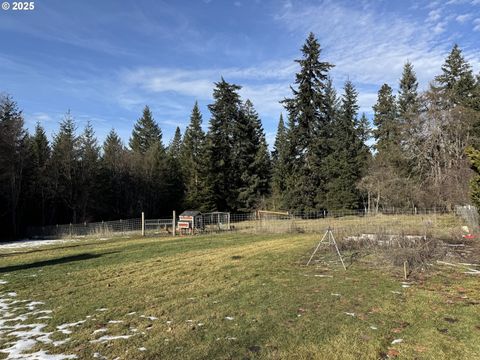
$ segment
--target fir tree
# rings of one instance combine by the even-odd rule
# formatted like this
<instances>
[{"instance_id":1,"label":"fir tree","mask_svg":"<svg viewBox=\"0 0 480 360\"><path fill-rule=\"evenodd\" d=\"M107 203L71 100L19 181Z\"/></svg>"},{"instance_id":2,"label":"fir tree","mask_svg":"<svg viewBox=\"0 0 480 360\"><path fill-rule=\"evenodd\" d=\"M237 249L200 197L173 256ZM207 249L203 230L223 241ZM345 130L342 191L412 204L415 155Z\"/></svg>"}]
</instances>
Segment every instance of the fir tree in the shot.
<instances>
[{"instance_id":1,"label":"fir tree","mask_svg":"<svg viewBox=\"0 0 480 360\"><path fill-rule=\"evenodd\" d=\"M118 134L112 129L108 134L102 146L103 153L101 160L103 196L105 200L105 205L101 207L99 212L104 219L117 219L129 216L137 216L138 213L132 213L131 205L138 201L136 189L137 185L134 183L129 170L129 154Z\"/></svg>"},{"instance_id":2,"label":"fir tree","mask_svg":"<svg viewBox=\"0 0 480 360\"><path fill-rule=\"evenodd\" d=\"M206 149L206 156L207 160L206 165L207 175L206 184L205 207L214 210L224 211L227 210L236 210L237 202L237 192L234 186L237 180L235 177L236 173L233 167L234 164L232 151L233 147L233 126L238 121L240 114L240 106L241 102L238 93L241 87L237 85L228 83L222 78L220 82L215 83L215 88L213 93L214 103L208 106L212 116L210 120L209 129L207 136Z\"/></svg>"},{"instance_id":3,"label":"fir tree","mask_svg":"<svg viewBox=\"0 0 480 360\"><path fill-rule=\"evenodd\" d=\"M182 137L180 128L177 126L173 137L168 147L168 153L172 158L177 159L179 158L181 150L182 142Z\"/></svg>"},{"instance_id":4,"label":"fir tree","mask_svg":"<svg viewBox=\"0 0 480 360\"><path fill-rule=\"evenodd\" d=\"M179 127L177 127L173 137L168 147L167 156L166 179L166 192L168 207L168 211L178 209L182 206L185 195L185 184L183 171L181 163L182 135Z\"/></svg>"},{"instance_id":5,"label":"fir tree","mask_svg":"<svg viewBox=\"0 0 480 360\"><path fill-rule=\"evenodd\" d=\"M288 113L291 124L289 128L289 139L292 150L292 172L289 177L286 196L289 208L297 210L310 210L319 209L322 205L318 195L325 190L325 181L323 177L322 160L328 153L325 148L325 142L328 142L328 131L327 103L325 94L328 84L328 71L334 66L327 62L320 62L320 45L314 35L310 33L302 49L303 58L295 61L300 64L300 71L296 75L296 81L297 89L292 88L293 96L282 101Z\"/></svg>"},{"instance_id":6,"label":"fir tree","mask_svg":"<svg viewBox=\"0 0 480 360\"><path fill-rule=\"evenodd\" d=\"M399 115L403 121L407 123L411 122L411 118L417 114L419 110L418 87L418 83L416 75L413 69L413 65L408 61L404 66L402 75L399 86L398 105L398 109Z\"/></svg>"},{"instance_id":7,"label":"fir tree","mask_svg":"<svg viewBox=\"0 0 480 360\"><path fill-rule=\"evenodd\" d=\"M439 89L443 92L447 106L454 105L462 105L467 107L471 105L471 101L475 86L475 82L472 70L470 65L464 58L461 50L456 43L442 66L442 74L435 78Z\"/></svg>"},{"instance_id":8,"label":"fir tree","mask_svg":"<svg viewBox=\"0 0 480 360\"><path fill-rule=\"evenodd\" d=\"M39 213L33 215L40 225L45 225L47 220L47 203L52 197L50 174L50 165L51 149L45 131L38 121L33 135L30 139L30 144L31 162L32 168L29 197L34 200L32 206L33 204Z\"/></svg>"},{"instance_id":9,"label":"fir tree","mask_svg":"<svg viewBox=\"0 0 480 360\"><path fill-rule=\"evenodd\" d=\"M96 210L96 201L99 194L100 159L100 149L92 126L89 121L79 139L80 169L79 176L80 174L80 197L81 221L91 220Z\"/></svg>"},{"instance_id":10,"label":"fir tree","mask_svg":"<svg viewBox=\"0 0 480 360\"><path fill-rule=\"evenodd\" d=\"M290 152L288 140L288 130L284 123L283 116L281 113L277 129L276 136L272 153L272 192L274 209L286 207L285 200L285 193L287 189L287 180L289 172Z\"/></svg>"},{"instance_id":11,"label":"fir tree","mask_svg":"<svg viewBox=\"0 0 480 360\"><path fill-rule=\"evenodd\" d=\"M202 123L202 116L198 107L198 103L196 101L191 114L189 125L185 131L181 149L181 161L185 179L184 178L186 191L185 204L186 208L194 209L207 210L203 206L203 200L205 184L205 134L201 127Z\"/></svg>"},{"instance_id":12,"label":"fir tree","mask_svg":"<svg viewBox=\"0 0 480 360\"><path fill-rule=\"evenodd\" d=\"M152 145L158 145L163 149L162 140L162 134L160 129L158 125L153 118L153 116L148 106L145 106L142 117L138 119L133 129L129 144L133 152L141 154L145 154Z\"/></svg>"},{"instance_id":13,"label":"fir tree","mask_svg":"<svg viewBox=\"0 0 480 360\"><path fill-rule=\"evenodd\" d=\"M103 154L102 158L103 166L114 173L118 173L120 169L124 156L125 148L120 138L114 129L111 129L104 141L102 148L103 150Z\"/></svg>"},{"instance_id":14,"label":"fir tree","mask_svg":"<svg viewBox=\"0 0 480 360\"><path fill-rule=\"evenodd\" d=\"M23 175L28 155L28 139L26 130L24 128L24 122L22 113L18 108L17 104L10 96L3 96L0 100L0 199L1 207L0 214L0 220L4 220L5 227L9 229L8 233L16 237L18 229L19 206L22 194L22 187L24 184L24 179ZM1 219L4 215L8 216L4 219Z\"/></svg>"},{"instance_id":15,"label":"fir tree","mask_svg":"<svg viewBox=\"0 0 480 360\"><path fill-rule=\"evenodd\" d=\"M52 147L52 164L54 191L60 203L60 213L63 209L67 210L67 216L58 218L63 222L69 222L76 223L78 219L78 212L80 208L79 200L80 184L80 158L79 139L76 134L76 125L69 110L60 124L60 130L54 137Z\"/></svg>"},{"instance_id":16,"label":"fir tree","mask_svg":"<svg viewBox=\"0 0 480 360\"><path fill-rule=\"evenodd\" d=\"M340 108L332 128L333 132L332 141L332 152L330 156L329 173L331 177L327 185L327 205L329 209L354 209L358 208L360 197L357 184L363 174L363 168L366 164L361 161L362 150L364 152L364 145L360 137L357 122L357 115L359 107L357 101L358 93L351 82L347 81L345 84Z\"/></svg>"},{"instance_id":17,"label":"fir tree","mask_svg":"<svg viewBox=\"0 0 480 360\"><path fill-rule=\"evenodd\" d=\"M374 131L374 135L377 142L376 147L379 152L385 151L388 152L394 151L391 146L396 146L400 143L401 137L401 127L398 122L396 102L395 97L392 92L392 89L389 85L385 84L379 89L377 103L373 106L374 114L374 118L373 122L376 127Z\"/></svg>"},{"instance_id":18,"label":"fir tree","mask_svg":"<svg viewBox=\"0 0 480 360\"><path fill-rule=\"evenodd\" d=\"M240 115L234 127L234 170L236 173L238 191L237 206L240 211L249 211L263 206L262 201L269 190L270 166L270 161L264 132L259 117L250 100L246 100L245 104L242 106Z\"/></svg>"}]
</instances>

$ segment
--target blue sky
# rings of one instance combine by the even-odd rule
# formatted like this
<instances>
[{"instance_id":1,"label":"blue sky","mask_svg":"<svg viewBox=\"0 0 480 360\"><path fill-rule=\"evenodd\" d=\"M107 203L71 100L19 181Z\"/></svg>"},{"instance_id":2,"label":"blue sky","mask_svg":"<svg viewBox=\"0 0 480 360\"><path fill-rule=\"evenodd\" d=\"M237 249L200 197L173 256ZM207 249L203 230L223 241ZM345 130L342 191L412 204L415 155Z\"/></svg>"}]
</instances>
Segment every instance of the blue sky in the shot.
<instances>
[{"instance_id":1,"label":"blue sky","mask_svg":"<svg viewBox=\"0 0 480 360\"><path fill-rule=\"evenodd\" d=\"M362 111L370 114L379 87L385 82L396 88L405 60L413 62L422 89L440 71L440 67L453 44L458 42L477 74L480 68L480 0L420 1L355 1L193 0L189 1L35 0L35 10L19 12L0 10L0 91L12 95L24 112L27 126L32 129L39 120L51 136L65 113L69 108L81 129L88 119L92 122L101 141L113 126L127 144L134 122L138 119L145 104L149 105L164 134L164 143L168 143L177 125L184 131L195 99L200 103L206 129L210 118L206 105L211 103L213 83L223 77L228 81L242 85L241 95L252 100L262 119L270 146L273 141L279 115L283 110L278 101L289 95L297 68L293 60L300 57L299 50L310 30L316 34L323 49L323 59L336 64L332 74L339 93L345 80L350 79L360 92L359 100Z\"/></svg>"}]
</instances>

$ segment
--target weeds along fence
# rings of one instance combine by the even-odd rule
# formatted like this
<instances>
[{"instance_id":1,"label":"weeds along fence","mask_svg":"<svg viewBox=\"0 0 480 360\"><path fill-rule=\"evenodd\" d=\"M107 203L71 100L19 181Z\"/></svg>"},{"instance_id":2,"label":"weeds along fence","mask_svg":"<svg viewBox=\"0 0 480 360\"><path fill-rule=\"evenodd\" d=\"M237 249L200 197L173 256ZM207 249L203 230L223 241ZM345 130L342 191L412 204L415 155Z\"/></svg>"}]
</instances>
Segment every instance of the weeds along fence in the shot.
<instances>
[{"instance_id":1,"label":"weeds along fence","mask_svg":"<svg viewBox=\"0 0 480 360\"><path fill-rule=\"evenodd\" d=\"M354 211L333 211L301 212L289 213L262 211L238 214L220 213L204 214L195 228L188 232L178 229L178 218L146 219L139 218L122 220L76 224L69 224L29 228L28 235L32 238L68 238L128 236L167 236L187 234L204 234L231 231L254 234L261 233L322 233L330 226L339 237L353 236L359 236L363 234L379 234L383 236L404 235L427 235L439 238L452 239L461 238L466 224L472 232L478 232L478 216L476 209L457 207L455 211L437 210L439 209L387 210L376 213L369 213Z\"/></svg>"},{"instance_id":2,"label":"weeds along fence","mask_svg":"<svg viewBox=\"0 0 480 360\"><path fill-rule=\"evenodd\" d=\"M342 236L366 234L403 235L424 235L428 234L441 238L462 237L462 225L466 224L465 220L454 212L427 209L414 211L392 211L372 214L346 211L338 212L306 212L281 215L269 214L256 215L234 214L231 217L232 230L248 233L316 233L325 232L327 228L332 228L334 232ZM471 230L477 230L477 227Z\"/></svg>"},{"instance_id":3,"label":"weeds along fence","mask_svg":"<svg viewBox=\"0 0 480 360\"><path fill-rule=\"evenodd\" d=\"M48 239L93 237L106 238L116 236L140 236L145 234L159 236L167 236L172 234L172 227L173 222L172 218L168 219L149 219L144 221L142 227L142 218L133 218L135 219L95 222L90 223L68 224L57 225L38 227L32 227L27 230L27 235L31 238Z\"/></svg>"}]
</instances>

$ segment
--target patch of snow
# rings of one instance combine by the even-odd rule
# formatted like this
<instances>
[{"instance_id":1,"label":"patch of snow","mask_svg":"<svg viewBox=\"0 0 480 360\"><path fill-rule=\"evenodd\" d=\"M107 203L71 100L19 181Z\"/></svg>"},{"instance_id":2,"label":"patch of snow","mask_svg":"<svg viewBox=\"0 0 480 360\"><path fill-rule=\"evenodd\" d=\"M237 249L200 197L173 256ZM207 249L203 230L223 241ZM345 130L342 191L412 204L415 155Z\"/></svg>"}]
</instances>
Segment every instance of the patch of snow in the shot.
<instances>
[{"instance_id":1,"label":"patch of snow","mask_svg":"<svg viewBox=\"0 0 480 360\"><path fill-rule=\"evenodd\" d=\"M68 323L62 324L57 326L58 331L62 332L64 334L70 334L73 332L70 330L68 330L68 328L77 326L85 322L87 320L80 320L80 321L72 323Z\"/></svg>"},{"instance_id":2,"label":"patch of snow","mask_svg":"<svg viewBox=\"0 0 480 360\"><path fill-rule=\"evenodd\" d=\"M0 279L0 285L4 285L8 283L8 281Z\"/></svg>"},{"instance_id":3,"label":"patch of snow","mask_svg":"<svg viewBox=\"0 0 480 360\"><path fill-rule=\"evenodd\" d=\"M346 315L350 316L355 317L355 313L345 312Z\"/></svg>"},{"instance_id":4,"label":"patch of snow","mask_svg":"<svg viewBox=\"0 0 480 360\"><path fill-rule=\"evenodd\" d=\"M98 339L89 341L92 343L103 343L114 340L121 339L127 339L131 337L133 335L124 335L112 336L106 335L101 337Z\"/></svg>"},{"instance_id":5,"label":"patch of snow","mask_svg":"<svg viewBox=\"0 0 480 360\"><path fill-rule=\"evenodd\" d=\"M50 339L51 333L42 331L47 325L42 323L24 324L23 322L27 320L29 315L33 315L37 313L47 312L47 310L34 312L22 313L26 307L31 310L42 303L29 300L17 300L13 301L9 298L6 298L0 294L0 334L5 334L13 338L8 344L10 347L0 349L0 353L7 354L6 360L55 360L76 359L77 355L54 354L50 354L43 350L33 352L29 352L39 344L52 344L57 347L70 340L54 341ZM26 302L31 302L26 306L18 306ZM15 313L19 314L14 317L11 316Z\"/></svg>"},{"instance_id":6,"label":"patch of snow","mask_svg":"<svg viewBox=\"0 0 480 360\"><path fill-rule=\"evenodd\" d=\"M141 347L137 349L140 351L144 351L148 350L144 347Z\"/></svg>"},{"instance_id":7,"label":"patch of snow","mask_svg":"<svg viewBox=\"0 0 480 360\"><path fill-rule=\"evenodd\" d=\"M107 322L111 324L123 323L125 321L121 320L111 320Z\"/></svg>"},{"instance_id":8,"label":"patch of snow","mask_svg":"<svg viewBox=\"0 0 480 360\"><path fill-rule=\"evenodd\" d=\"M231 321L234 320L234 317L227 316L226 318L225 316L225 320Z\"/></svg>"},{"instance_id":9,"label":"patch of snow","mask_svg":"<svg viewBox=\"0 0 480 360\"><path fill-rule=\"evenodd\" d=\"M103 312L107 311L109 309L107 308L99 308L97 309L96 310L96 311Z\"/></svg>"},{"instance_id":10,"label":"patch of snow","mask_svg":"<svg viewBox=\"0 0 480 360\"><path fill-rule=\"evenodd\" d=\"M92 335L94 335L98 333L103 333L108 331L108 329L106 328L101 328L96 330L94 331L93 331Z\"/></svg>"},{"instance_id":11,"label":"patch of snow","mask_svg":"<svg viewBox=\"0 0 480 360\"><path fill-rule=\"evenodd\" d=\"M16 297L17 295L17 293L15 292L8 292L7 295L11 297Z\"/></svg>"},{"instance_id":12,"label":"patch of snow","mask_svg":"<svg viewBox=\"0 0 480 360\"><path fill-rule=\"evenodd\" d=\"M392 346L393 344L397 344L403 342L403 339L395 339L391 342Z\"/></svg>"},{"instance_id":13,"label":"patch of snow","mask_svg":"<svg viewBox=\"0 0 480 360\"><path fill-rule=\"evenodd\" d=\"M37 301L33 301L29 303L25 306L31 311L35 310L35 307L39 305L44 305L44 302Z\"/></svg>"},{"instance_id":14,"label":"patch of snow","mask_svg":"<svg viewBox=\"0 0 480 360\"><path fill-rule=\"evenodd\" d=\"M148 319L152 321L154 320L157 320L158 318L154 316L148 316L142 315L139 317Z\"/></svg>"}]
</instances>

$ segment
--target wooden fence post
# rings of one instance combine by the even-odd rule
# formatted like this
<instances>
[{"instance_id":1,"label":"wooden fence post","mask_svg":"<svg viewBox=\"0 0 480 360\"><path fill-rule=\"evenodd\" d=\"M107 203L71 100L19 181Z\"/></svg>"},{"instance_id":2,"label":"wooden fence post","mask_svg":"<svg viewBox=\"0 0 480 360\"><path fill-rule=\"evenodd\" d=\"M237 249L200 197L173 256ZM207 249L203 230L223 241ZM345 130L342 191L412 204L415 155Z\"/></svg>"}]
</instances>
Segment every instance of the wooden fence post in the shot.
<instances>
[{"instance_id":1,"label":"wooden fence post","mask_svg":"<svg viewBox=\"0 0 480 360\"><path fill-rule=\"evenodd\" d=\"M143 211L141 214L141 226L142 236L145 236L145 215Z\"/></svg>"},{"instance_id":2,"label":"wooden fence post","mask_svg":"<svg viewBox=\"0 0 480 360\"><path fill-rule=\"evenodd\" d=\"M174 237L176 234L176 212L174 209L173 213L172 222L172 233Z\"/></svg>"}]
</instances>

